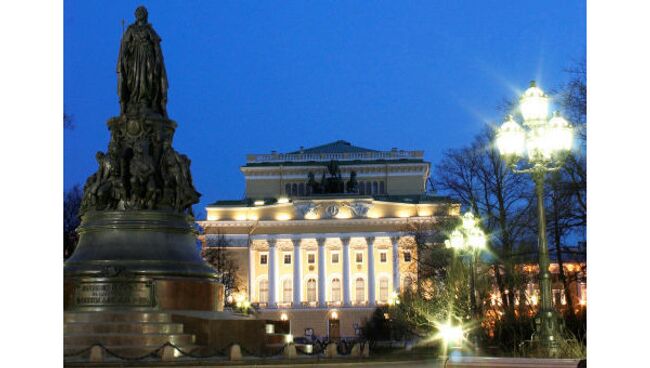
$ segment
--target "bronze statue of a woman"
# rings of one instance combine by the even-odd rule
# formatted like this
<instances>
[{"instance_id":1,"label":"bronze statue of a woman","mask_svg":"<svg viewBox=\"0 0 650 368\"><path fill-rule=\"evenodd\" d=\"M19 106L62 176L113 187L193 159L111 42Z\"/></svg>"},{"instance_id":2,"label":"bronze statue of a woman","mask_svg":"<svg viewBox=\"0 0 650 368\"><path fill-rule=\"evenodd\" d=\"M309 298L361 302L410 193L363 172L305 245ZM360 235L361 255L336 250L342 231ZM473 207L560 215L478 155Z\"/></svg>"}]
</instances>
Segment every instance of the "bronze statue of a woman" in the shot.
<instances>
[{"instance_id":1,"label":"bronze statue of a woman","mask_svg":"<svg viewBox=\"0 0 650 368\"><path fill-rule=\"evenodd\" d=\"M120 100L120 114L141 115L155 113L167 118L166 107L168 83L162 53L160 46L161 39L148 21L148 13L145 7L141 6L135 10L136 21L128 27L122 38L119 53L117 66L118 80L118 93Z\"/></svg>"}]
</instances>

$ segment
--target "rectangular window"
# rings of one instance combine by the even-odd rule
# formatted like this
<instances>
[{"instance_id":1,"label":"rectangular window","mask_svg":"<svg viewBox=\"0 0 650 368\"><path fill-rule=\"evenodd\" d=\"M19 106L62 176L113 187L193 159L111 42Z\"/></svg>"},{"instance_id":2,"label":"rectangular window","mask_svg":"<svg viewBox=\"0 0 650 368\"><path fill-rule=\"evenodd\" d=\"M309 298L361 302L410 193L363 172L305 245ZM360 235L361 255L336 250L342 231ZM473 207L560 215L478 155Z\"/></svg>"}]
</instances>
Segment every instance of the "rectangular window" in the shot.
<instances>
[{"instance_id":1,"label":"rectangular window","mask_svg":"<svg viewBox=\"0 0 650 368\"><path fill-rule=\"evenodd\" d=\"M285 254L284 257L284 264L291 264L291 254Z\"/></svg>"},{"instance_id":2,"label":"rectangular window","mask_svg":"<svg viewBox=\"0 0 650 368\"><path fill-rule=\"evenodd\" d=\"M268 256L267 254L263 254L261 255L260 256L260 264L265 265L268 263Z\"/></svg>"},{"instance_id":3,"label":"rectangular window","mask_svg":"<svg viewBox=\"0 0 650 368\"><path fill-rule=\"evenodd\" d=\"M380 255L380 262L382 263L386 263L387 261L387 253L385 252L381 252Z\"/></svg>"},{"instance_id":4,"label":"rectangular window","mask_svg":"<svg viewBox=\"0 0 650 368\"><path fill-rule=\"evenodd\" d=\"M311 253L312 254L308 254L308 263L310 264L314 264L315 262L315 254Z\"/></svg>"},{"instance_id":5,"label":"rectangular window","mask_svg":"<svg viewBox=\"0 0 650 368\"><path fill-rule=\"evenodd\" d=\"M405 251L404 254L404 262L411 262L411 253Z\"/></svg>"},{"instance_id":6,"label":"rectangular window","mask_svg":"<svg viewBox=\"0 0 650 368\"><path fill-rule=\"evenodd\" d=\"M362 263L363 261L363 253L356 253L356 263Z\"/></svg>"},{"instance_id":7,"label":"rectangular window","mask_svg":"<svg viewBox=\"0 0 650 368\"><path fill-rule=\"evenodd\" d=\"M334 264L339 263L339 254L337 253L332 253L331 258L331 263Z\"/></svg>"}]
</instances>

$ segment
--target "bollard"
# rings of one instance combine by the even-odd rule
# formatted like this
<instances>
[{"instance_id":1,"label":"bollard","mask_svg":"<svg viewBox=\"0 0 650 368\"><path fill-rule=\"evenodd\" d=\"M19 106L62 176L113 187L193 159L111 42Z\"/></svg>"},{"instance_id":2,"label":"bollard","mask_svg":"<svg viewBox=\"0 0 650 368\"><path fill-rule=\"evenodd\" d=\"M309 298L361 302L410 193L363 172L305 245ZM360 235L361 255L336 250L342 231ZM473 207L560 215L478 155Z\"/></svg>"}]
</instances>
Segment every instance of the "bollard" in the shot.
<instances>
[{"instance_id":1,"label":"bollard","mask_svg":"<svg viewBox=\"0 0 650 368\"><path fill-rule=\"evenodd\" d=\"M103 360L104 352L101 346L96 345L91 348L90 352L89 361L92 362L102 362Z\"/></svg>"},{"instance_id":2,"label":"bollard","mask_svg":"<svg viewBox=\"0 0 650 368\"><path fill-rule=\"evenodd\" d=\"M355 343L352 348L351 351L350 355L353 357L361 357L362 355L361 350L361 346L359 343Z\"/></svg>"},{"instance_id":3,"label":"bollard","mask_svg":"<svg viewBox=\"0 0 650 368\"><path fill-rule=\"evenodd\" d=\"M168 345L163 347L161 354L161 360L164 361L171 361L175 359L176 348Z\"/></svg>"},{"instance_id":4,"label":"bollard","mask_svg":"<svg viewBox=\"0 0 650 368\"><path fill-rule=\"evenodd\" d=\"M296 349L294 344L292 343L290 343L284 348L283 353L283 357L286 359L295 359L297 355Z\"/></svg>"},{"instance_id":5,"label":"bollard","mask_svg":"<svg viewBox=\"0 0 650 368\"><path fill-rule=\"evenodd\" d=\"M412 342L409 341L405 343L405 350L408 351L412 351L413 346Z\"/></svg>"},{"instance_id":6,"label":"bollard","mask_svg":"<svg viewBox=\"0 0 650 368\"><path fill-rule=\"evenodd\" d=\"M328 358L333 358L337 356L337 346L335 343L331 343L327 345L325 351L325 357Z\"/></svg>"},{"instance_id":7,"label":"bollard","mask_svg":"<svg viewBox=\"0 0 650 368\"><path fill-rule=\"evenodd\" d=\"M363 348L361 350L361 356L364 358L369 358L370 354L368 353L370 352L369 343L365 343L363 346Z\"/></svg>"},{"instance_id":8,"label":"bollard","mask_svg":"<svg viewBox=\"0 0 650 368\"><path fill-rule=\"evenodd\" d=\"M229 360L232 361L237 361L242 359L241 349L239 345L238 344L234 344L230 347L229 354Z\"/></svg>"}]
</instances>

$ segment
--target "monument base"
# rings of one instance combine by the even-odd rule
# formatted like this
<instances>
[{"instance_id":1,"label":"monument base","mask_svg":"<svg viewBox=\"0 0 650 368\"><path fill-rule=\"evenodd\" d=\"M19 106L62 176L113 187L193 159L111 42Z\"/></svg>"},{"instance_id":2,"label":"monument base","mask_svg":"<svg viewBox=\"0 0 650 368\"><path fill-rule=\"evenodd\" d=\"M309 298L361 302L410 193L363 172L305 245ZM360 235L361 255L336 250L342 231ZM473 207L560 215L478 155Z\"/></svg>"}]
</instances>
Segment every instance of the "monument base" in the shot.
<instances>
[{"instance_id":1,"label":"monument base","mask_svg":"<svg viewBox=\"0 0 650 368\"><path fill-rule=\"evenodd\" d=\"M224 299L224 286L213 280L200 278L162 277L157 278L149 277L121 278L66 278L64 282L64 311L106 311L127 309L137 311L153 310L158 311L188 310L203 311L223 311Z\"/></svg>"},{"instance_id":2,"label":"monument base","mask_svg":"<svg viewBox=\"0 0 650 368\"><path fill-rule=\"evenodd\" d=\"M187 215L170 211L98 211L85 214L78 230L80 237L78 246L73 255L64 265L64 310L96 311L118 309L145 310L187 310L218 311L223 310L224 287L217 280L215 271L201 258L197 248L196 234Z\"/></svg>"}]
</instances>

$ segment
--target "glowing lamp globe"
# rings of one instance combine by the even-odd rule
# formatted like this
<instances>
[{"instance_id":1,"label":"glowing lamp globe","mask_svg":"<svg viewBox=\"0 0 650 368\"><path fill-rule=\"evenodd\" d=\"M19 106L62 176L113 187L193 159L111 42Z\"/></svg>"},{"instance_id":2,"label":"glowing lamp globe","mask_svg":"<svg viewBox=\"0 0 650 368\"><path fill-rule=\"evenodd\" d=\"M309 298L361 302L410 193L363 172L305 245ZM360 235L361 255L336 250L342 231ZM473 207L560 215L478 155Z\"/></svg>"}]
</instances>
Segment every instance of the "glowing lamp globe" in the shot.
<instances>
[{"instance_id":1,"label":"glowing lamp globe","mask_svg":"<svg viewBox=\"0 0 650 368\"><path fill-rule=\"evenodd\" d=\"M525 133L520 125L515 121L512 116L509 116L508 120L502 124L502 126L497 130L496 143L497 147L501 154L507 156L522 156L525 149Z\"/></svg>"},{"instance_id":2,"label":"glowing lamp globe","mask_svg":"<svg viewBox=\"0 0 650 368\"><path fill-rule=\"evenodd\" d=\"M552 137L549 133L548 127L540 124L533 127L528 131L528 135L526 141L526 150L528 154L528 159L531 161L549 161L554 151L554 144L552 141Z\"/></svg>"},{"instance_id":3,"label":"glowing lamp globe","mask_svg":"<svg viewBox=\"0 0 650 368\"><path fill-rule=\"evenodd\" d=\"M473 213L468 211L463 216L462 220L463 228L467 229L468 230L474 228L476 221L474 216Z\"/></svg>"},{"instance_id":4,"label":"glowing lamp globe","mask_svg":"<svg viewBox=\"0 0 650 368\"><path fill-rule=\"evenodd\" d=\"M483 231L479 228L475 228L470 231L468 238L468 242L471 247L475 249L481 249L485 248L486 244L486 237Z\"/></svg>"},{"instance_id":5,"label":"glowing lamp globe","mask_svg":"<svg viewBox=\"0 0 650 368\"><path fill-rule=\"evenodd\" d=\"M461 231L457 230L454 230L451 234L449 243L451 247L456 249L460 249L464 247L464 237Z\"/></svg>"},{"instance_id":6,"label":"glowing lamp globe","mask_svg":"<svg viewBox=\"0 0 650 368\"><path fill-rule=\"evenodd\" d=\"M520 111L525 121L540 121L546 119L548 114L548 98L541 89L537 87L535 81L531 81L530 87L525 91L520 100Z\"/></svg>"},{"instance_id":7,"label":"glowing lamp globe","mask_svg":"<svg viewBox=\"0 0 650 368\"><path fill-rule=\"evenodd\" d=\"M443 323L438 326L439 332L439 336L444 340L446 344L456 347L461 345L462 343L464 333L462 326L454 326L449 323Z\"/></svg>"},{"instance_id":8,"label":"glowing lamp globe","mask_svg":"<svg viewBox=\"0 0 650 368\"><path fill-rule=\"evenodd\" d=\"M548 139L553 147L554 151L566 151L571 150L573 143L573 130L570 124L556 111L553 118L549 121L548 128Z\"/></svg>"}]
</instances>

